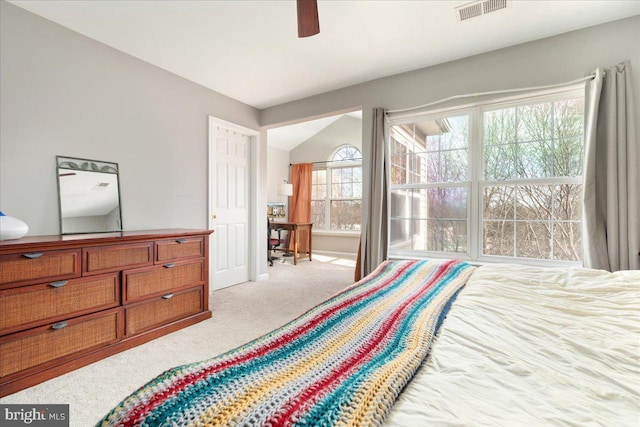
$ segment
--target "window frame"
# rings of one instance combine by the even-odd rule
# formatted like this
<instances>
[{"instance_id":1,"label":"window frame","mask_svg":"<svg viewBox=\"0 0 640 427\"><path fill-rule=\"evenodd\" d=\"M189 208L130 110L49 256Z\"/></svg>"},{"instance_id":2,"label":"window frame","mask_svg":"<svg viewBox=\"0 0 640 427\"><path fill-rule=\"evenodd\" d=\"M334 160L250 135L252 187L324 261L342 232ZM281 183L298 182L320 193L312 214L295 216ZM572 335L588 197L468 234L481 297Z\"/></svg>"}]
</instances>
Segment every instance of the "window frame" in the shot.
<instances>
[{"instance_id":1,"label":"window frame","mask_svg":"<svg viewBox=\"0 0 640 427\"><path fill-rule=\"evenodd\" d=\"M324 201L324 209L325 227L319 227L318 222L314 220L314 217L312 213L311 221L315 224L314 225L313 233L320 231L328 231L326 227L326 223L328 218L327 208L328 180L327 176L329 175L326 167L319 167L314 164L312 170L312 190L314 185L320 186L324 184L314 184L314 178L315 172L321 171L325 172L325 181L324 185L325 191L325 197L321 199L313 199L313 189L311 195L312 193L311 203L318 201Z\"/></svg>"},{"instance_id":2,"label":"window frame","mask_svg":"<svg viewBox=\"0 0 640 427\"><path fill-rule=\"evenodd\" d=\"M325 204L324 208L325 228L314 227L313 232L319 234L359 235L362 231L362 224L360 224L360 230L340 230L331 228L331 205L332 201L346 201L359 200L362 204L362 193L363 189L362 174L363 167L362 162L362 158L358 160L347 160L343 161L337 160L333 160L337 153L342 149L348 147L354 148L362 156L362 150L353 144L341 144L332 151L328 161L318 163L313 165L313 171L325 171L325 185L326 187L324 199L312 199L312 202L317 201L324 200ZM333 192L332 171L338 169L354 167L359 167L361 171L361 196L356 198L339 198L333 196Z\"/></svg>"},{"instance_id":3,"label":"window frame","mask_svg":"<svg viewBox=\"0 0 640 427\"><path fill-rule=\"evenodd\" d=\"M425 189L423 190L442 188L465 188L467 192L467 252L454 252L419 250L401 250L392 256L399 258L415 258L425 255L432 258L442 258L444 254L449 258L458 258L470 260L471 234L471 226L469 216L469 209L472 197L472 185L471 162L470 164L472 146L471 108L457 108L445 110L440 110L435 114L423 113L410 117L405 117L397 122L389 123L389 125L411 124L425 120L432 121L441 120L455 116L467 116L469 128L467 137L469 141L467 145L468 161L467 179L463 181L431 182L429 183L412 183L408 182L402 185L392 184L389 178L389 182L388 201L392 200L391 194L392 190L406 189L404 190ZM388 231L389 255L391 255L391 233L390 226ZM388 212L387 216L391 221L391 203L388 203ZM405 181L410 181L408 168L405 168L406 177ZM391 160L389 162L389 173L392 171ZM409 152L405 153L406 159L410 158ZM389 145L389 156L392 157L390 147ZM391 132L386 132L391 138ZM408 165L408 161L405 161L405 165ZM452 151L449 149L441 151ZM425 155L429 152L425 150Z\"/></svg>"},{"instance_id":4,"label":"window frame","mask_svg":"<svg viewBox=\"0 0 640 427\"><path fill-rule=\"evenodd\" d=\"M482 208L484 187L494 185L503 186L510 185L543 184L547 185L570 184L582 184L583 174L575 177L548 177L527 179L519 178L504 180L483 180L484 158L484 123L483 116L485 112L545 102L551 102L584 97L584 87L580 85L574 85L557 89L484 100L464 105L421 111L414 114L407 114L387 120L388 131L387 148L389 182L387 196L390 202L392 191L400 189L444 187L461 187L464 183L467 187L467 253L455 252L407 250L393 250L391 246L391 226L387 231L387 240L389 244L387 256L391 259L438 258L453 258L465 260L475 264L496 263L515 263L531 265L564 267L581 266L581 261L486 255L482 253L483 243L483 213ZM468 114L468 163L467 180L458 182L409 184L401 185L391 183L391 126L416 123L421 121L442 119ZM391 222L391 203L388 203L387 216Z\"/></svg>"}]
</instances>

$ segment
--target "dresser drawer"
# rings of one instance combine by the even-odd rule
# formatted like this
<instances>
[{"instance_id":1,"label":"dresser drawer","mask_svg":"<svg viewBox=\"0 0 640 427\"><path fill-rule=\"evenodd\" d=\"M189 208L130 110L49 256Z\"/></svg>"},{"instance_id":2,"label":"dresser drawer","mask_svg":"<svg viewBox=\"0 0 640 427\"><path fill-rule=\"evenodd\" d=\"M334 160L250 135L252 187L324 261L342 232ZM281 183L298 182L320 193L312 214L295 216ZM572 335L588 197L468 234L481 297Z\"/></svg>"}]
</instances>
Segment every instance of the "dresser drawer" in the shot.
<instances>
[{"instance_id":1,"label":"dresser drawer","mask_svg":"<svg viewBox=\"0 0 640 427\"><path fill-rule=\"evenodd\" d=\"M65 356L70 356L102 347L119 340L120 336L118 332L118 317L122 315L121 309L112 309L107 311L81 317L67 321L22 332L0 338L0 378L36 367L60 358L57 362L65 360Z\"/></svg>"},{"instance_id":2,"label":"dresser drawer","mask_svg":"<svg viewBox=\"0 0 640 427\"><path fill-rule=\"evenodd\" d=\"M126 335L131 335L149 330L203 311L203 286L198 287L152 299L132 306L125 309L125 325Z\"/></svg>"},{"instance_id":3,"label":"dresser drawer","mask_svg":"<svg viewBox=\"0 0 640 427\"><path fill-rule=\"evenodd\" d=\"M85 274L96 274L105 272L116 271L126 268L135 268L153 264L153 259L152 242L111 246L84 248L83 253Z\"/></svg>"},{"instance_id":4,"label":"dresser drawer","mask_svg":"<svg viewBox=\"0 0 640 427\"><path fill-rule=\"evenodd\" d=\"M163 294L186 287L203 284L205 279L204 270L204 259L198 259L198 260L167 263L161 266L132 270L123 272L124 291L124 298L127 303L133 301L151 296Z\"/></svg>"},{"instance_id":5,"label":"dresser drawer","mask_svg":"<svg viewBox=\"0 0 640 427\"><path fill-rule=\"evenodd\" d=\"M168 240L157 241L155 245L155 263L163 263L168 261L177 260L188 258L204 257L205 253L205 244L204 237L195 237L191 238L179 238Z\"/></svg>"},{"instance_id":6,"label":"dresser drawer","mask_svg":"<svg viewBox=\"0 0 640 427\"><path fill-rule=\"evenodd\" d=\"M55 280L77 277L81 275L80 249L47 251L18 253L0 256L0 287L6 288L12 286L23 285Z\"/></svg>"},{"instance_id":7,"label":"dresser drawer","mask_svg":"<svg viewBox=\"0 0 640 427\"><path fill-rule=\"evenodd\" d=\"M120 296L119 275L115 272L107 275L53 282L0 291L0 335L15 332L19 330L29 328L88 313L118 306L120 302Z\"/></svg>"}]
</instances>

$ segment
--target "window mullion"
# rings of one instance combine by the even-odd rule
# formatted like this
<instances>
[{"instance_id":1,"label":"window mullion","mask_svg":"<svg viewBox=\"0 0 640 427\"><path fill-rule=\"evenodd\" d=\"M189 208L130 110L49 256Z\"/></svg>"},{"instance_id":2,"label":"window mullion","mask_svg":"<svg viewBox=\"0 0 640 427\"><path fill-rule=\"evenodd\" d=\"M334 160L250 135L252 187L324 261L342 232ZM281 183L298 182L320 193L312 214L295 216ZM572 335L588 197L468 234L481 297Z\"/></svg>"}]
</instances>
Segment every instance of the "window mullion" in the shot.
<instances>
[{"instance_id":1,"label":"window mullion","mask_svg":"<svg viewBox=\"0 0 640 427\"><path fill-rule=\"evenodd\" d=\"M327 187L325 193L325 229L330 230L331 228L330 206L332 197L332 183L331 178L332 174L331 172L331 168L327 167L326 170L326 177L325 179Z\"/></svg>"},{"instance_id":2,"label":"window mullion","mask_svg":"<svg viewBox=\"0 0 640 427\"><path fill-rule=\"evenodd\" d=\"M520 108L516 107L515 110L515 137L514 144L515 142L514 152L515 157L514 170L515 178L519 179L523 178L520 173L520 162L521 160L519 150L520 150L518 132L520 124ZM518 244L517 237L518 227L517 214L518 192L518 188L522 181L515 183L513 190L513 219L512 217L513 225L513 248L512 257L517 258L517 250Z\"/></svg>"},{"instance_id":3,"label":"window mullion","mask_svg":"<svg viewBox=\"0 0 640 427\"><path fill-rule=\"evenodd\" d=\"M555 103L551 103L551 121L552 125L550 139L551 137L551 169L550 171L552 176L555 176L556 165L555 162L556 161L554 153L555 153L555 145L556 137L555 132L556 128L555 117L556 119L555 108ZM555 198L555 186L553 186L551 192L551 207L550 230L550 249L551 253L550 255L552 260L555 259L554 247L555 237L554 239L555 219L554 204L553 202Z\"/></svg>"},{"instance_id":4,"label":"window mullion","mask_svg":"<svg viewBox=\"0 0 640 427\"><path fill-rule=\"evenodd\" d=\"M481 202L482 198L480 182L482 180L483 158L483 137L482 114L479 108L475 108L470 112L469 123L469 179L468 202L470 207L468 217L469 255L472 260L477 260L479 256L482 252L481 247L483 241L482 230L482 215Z\"/></svg>"}]
</instances>

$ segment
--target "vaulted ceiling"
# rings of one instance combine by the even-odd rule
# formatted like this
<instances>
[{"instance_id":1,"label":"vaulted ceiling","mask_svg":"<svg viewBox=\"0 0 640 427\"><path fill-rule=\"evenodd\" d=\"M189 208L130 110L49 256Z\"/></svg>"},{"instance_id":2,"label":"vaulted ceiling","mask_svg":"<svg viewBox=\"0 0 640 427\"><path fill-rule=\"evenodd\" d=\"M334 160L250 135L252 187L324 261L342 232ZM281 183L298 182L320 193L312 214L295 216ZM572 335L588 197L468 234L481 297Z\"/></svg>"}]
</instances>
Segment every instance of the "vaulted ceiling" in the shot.
<instances>
[{"instance_id":1,"label":"vaulted ceiling","mask_svg":"<svg viewBox=\"0 0 640 427\"><path fill-rule=\"evenodd\" d=\"M507 0L508 8L461 22L453 9L469 2L450 0L383 0L343 1L319 0L320 35L301 39L297 37L296 4L291 0L240 0L236 1L146 0L11 0L12 3L96 40L230 97L260 109L386 76L437 64L609 21L640 14L640 0Z\"/></svg>"}]
</instances>

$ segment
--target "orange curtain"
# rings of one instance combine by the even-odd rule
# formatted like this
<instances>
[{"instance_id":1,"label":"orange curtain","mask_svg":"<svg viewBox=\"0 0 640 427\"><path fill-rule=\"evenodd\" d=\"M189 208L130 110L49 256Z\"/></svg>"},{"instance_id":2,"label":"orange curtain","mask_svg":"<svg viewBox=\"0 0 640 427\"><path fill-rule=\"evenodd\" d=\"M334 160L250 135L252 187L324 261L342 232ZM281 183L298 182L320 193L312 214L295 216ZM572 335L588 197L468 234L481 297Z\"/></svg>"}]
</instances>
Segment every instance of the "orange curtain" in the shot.
<instances>
[{"instance_id":1,"label":"orange curtain","mask_svg":"<svg viewBox=\"0 0 640 427\"><path fill-rule=\"evenodd\" d=\"M312 163L304 163L302 164L293 164L291 170L291 183L293 187L293 194L291 197L289 209L289 222L309 223L311 220L311 202L312 180ZM301 234L299 237L299 252L308 252L308 236ZM293 251L293 242L290 242L289 249Z\"/></svg>"}]
</instances>

